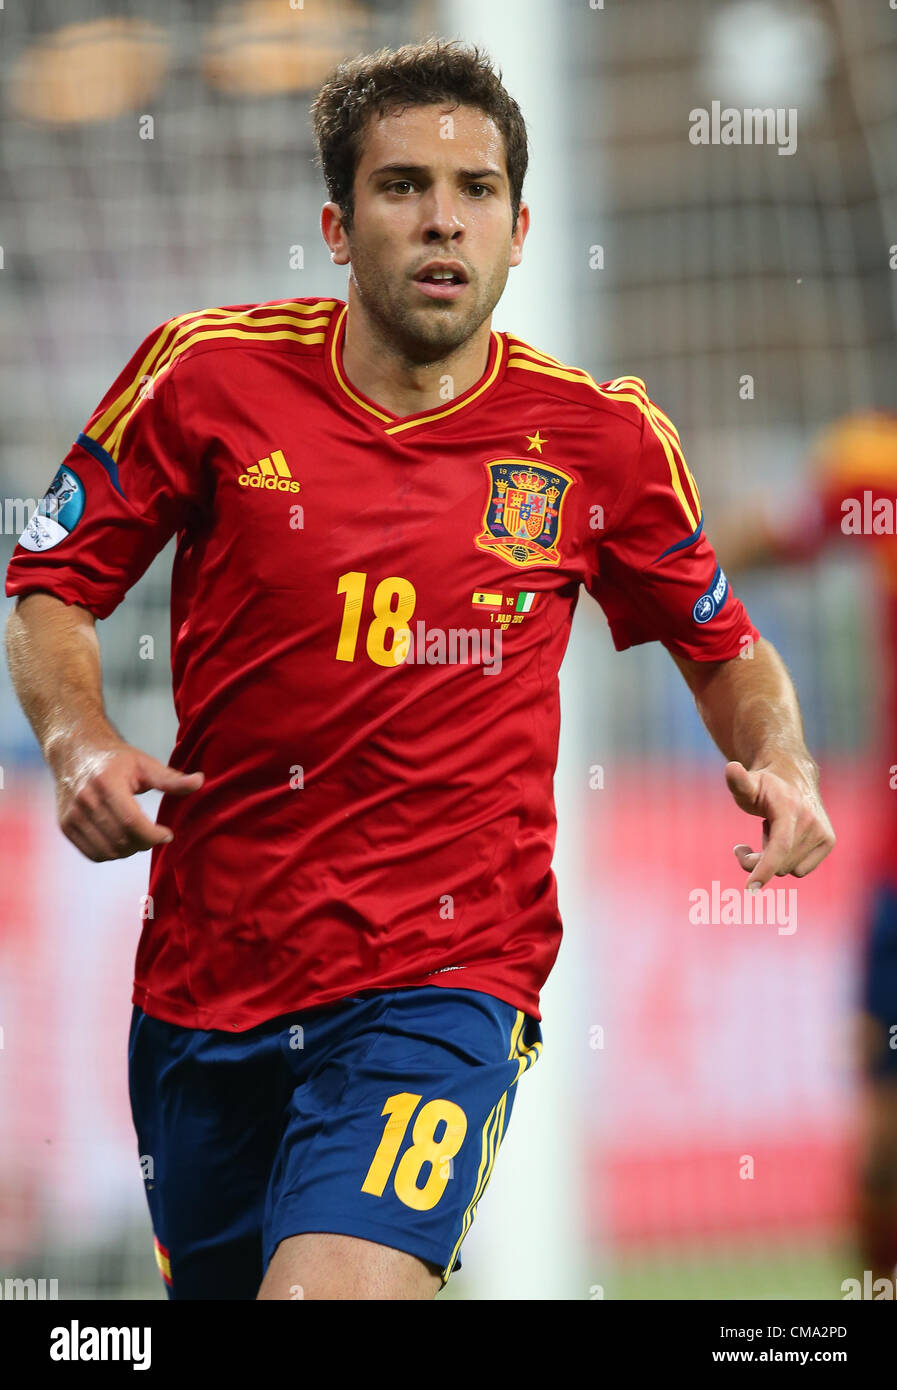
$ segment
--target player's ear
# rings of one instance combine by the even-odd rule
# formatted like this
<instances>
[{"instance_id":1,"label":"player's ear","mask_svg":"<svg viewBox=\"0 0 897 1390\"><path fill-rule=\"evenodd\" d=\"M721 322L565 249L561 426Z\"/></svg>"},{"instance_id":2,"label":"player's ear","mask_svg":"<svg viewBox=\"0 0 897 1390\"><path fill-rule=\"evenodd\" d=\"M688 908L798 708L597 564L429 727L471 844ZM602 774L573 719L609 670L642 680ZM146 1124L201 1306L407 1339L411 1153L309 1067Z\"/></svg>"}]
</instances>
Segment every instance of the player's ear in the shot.
<instances>
[{"instance_id":1,"label":"player's ear","mask_svg":"<svg viewBox=\"0 0 897 1390\"><path fill-rule=\"evenodd\" d=\"M337 203L328 202L323 205L321 216L321 225L322 235L330 251L331 259L335 265L349 265L350 259L348 239L341 209Z\"/></svg>"},{"instance_id":2,"label":"player's ear","mask_svg":"<svg viewBox=\"0 0 897 1390\"><path fill-rule=\"evenodd\" d=\"M523 246L530 224L530 209L526 203L521 202L518 212L517 220L511 240L511 249L509 261L509 267L515 267L521 263Z\"/></svg>"}]
</instances>

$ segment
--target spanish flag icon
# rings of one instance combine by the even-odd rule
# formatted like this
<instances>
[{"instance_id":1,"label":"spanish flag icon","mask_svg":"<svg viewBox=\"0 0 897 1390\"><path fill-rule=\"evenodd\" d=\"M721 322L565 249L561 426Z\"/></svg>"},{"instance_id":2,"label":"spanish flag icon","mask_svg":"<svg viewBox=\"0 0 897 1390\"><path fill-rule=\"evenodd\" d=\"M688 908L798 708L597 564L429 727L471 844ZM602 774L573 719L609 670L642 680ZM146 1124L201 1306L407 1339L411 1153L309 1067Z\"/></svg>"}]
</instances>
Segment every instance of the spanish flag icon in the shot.
<instances>
[{"instance_id":1,"label":"spanish flag icon","mask_svg":"<svg viewBox=\"0 0 897 1390\"><path fill-rule=\"evenodd\" d=\"M472 602L473 606L482 607L492 609L497 609L502 607L502 595L499 593L480 591L475 591L472 596Z\"/></svg>"}]
</instances>

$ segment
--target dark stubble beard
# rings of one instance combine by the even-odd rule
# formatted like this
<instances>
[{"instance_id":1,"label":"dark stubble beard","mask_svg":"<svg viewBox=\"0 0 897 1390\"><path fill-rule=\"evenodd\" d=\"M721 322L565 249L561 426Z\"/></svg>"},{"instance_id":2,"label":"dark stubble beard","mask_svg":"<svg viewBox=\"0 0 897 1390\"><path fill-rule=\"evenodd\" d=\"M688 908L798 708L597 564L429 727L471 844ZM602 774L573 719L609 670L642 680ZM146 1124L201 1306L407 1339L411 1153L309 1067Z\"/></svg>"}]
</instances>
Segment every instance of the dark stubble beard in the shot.
<instances>
[{"instance_id":1,"label":"dark stubble beard","mask_svg":"<svg viewBox=\"0 0 897 1390\"><path fill-rule=\"evenodd\" d=\"M350 241L351 273L359 297L369 321L384 351L410 366L433 365L447 358L467 341L491 314L504 289L509 269L506 263L495 266L485 280L472 273L464 298L464 305L428 300L416 290L409 278L389 278ZM419 306L412 305L415 298L422 300ZM438 259L440 253L435 251L432 259Z\"/></svg>"}]
</instances>

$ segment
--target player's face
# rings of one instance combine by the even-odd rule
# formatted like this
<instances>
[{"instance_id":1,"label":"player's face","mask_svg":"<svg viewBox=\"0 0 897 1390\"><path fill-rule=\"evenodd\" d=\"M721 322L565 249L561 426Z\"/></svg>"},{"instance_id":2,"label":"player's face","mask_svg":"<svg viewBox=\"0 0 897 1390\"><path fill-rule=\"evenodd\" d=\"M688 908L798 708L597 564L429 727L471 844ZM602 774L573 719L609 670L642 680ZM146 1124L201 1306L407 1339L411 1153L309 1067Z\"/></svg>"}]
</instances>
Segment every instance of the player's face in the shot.
<instances>
[{"instance_id":1,"label":"player's face","mask_svg":"<svg viewBox=\"0 0 897 1390\"><path fill-rule=\"evenodd\" d=\"M442 358L465 342L490 315L505 286L509 267L519 263L529 214L524 204L513 230L503 135L491 119L475 108L437 105L409 108L369 122L355 179L355 206L352 230L344 235L355 290L378 327L411 361L426 362ZM440 268L453 273L453 279L438 278Z\"/></svg>"}]
</instances>

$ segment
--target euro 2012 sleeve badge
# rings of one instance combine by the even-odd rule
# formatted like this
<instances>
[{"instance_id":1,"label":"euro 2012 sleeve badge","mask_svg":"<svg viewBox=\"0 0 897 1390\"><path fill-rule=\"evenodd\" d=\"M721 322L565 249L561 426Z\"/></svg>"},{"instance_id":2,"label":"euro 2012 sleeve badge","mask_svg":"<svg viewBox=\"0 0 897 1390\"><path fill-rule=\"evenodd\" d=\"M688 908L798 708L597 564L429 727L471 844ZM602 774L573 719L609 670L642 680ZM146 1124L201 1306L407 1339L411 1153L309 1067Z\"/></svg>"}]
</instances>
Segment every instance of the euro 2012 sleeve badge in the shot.
<instances>
[{"instance_id":1,"label":"euro 2012 sleeve badge","mask_svg":"<svg viewBox=\"0 0 897 1390\"><path fill-rule=\"evenodd\" d=\"M574 480L558 468L536 466L529 460L504 459L485 463L489 484L489 495L482 522L483 529L475 539L476 546L487 552L500 554L507 562L519 567L541 564L557 566L560 562L559 544L561 533L562 509L566 491Z\"/></svg>"},{"instance_id":2,"label":"euro 2012 sleeve badge","mask_svg":"<svg viewBox=\"0 0 897 1390\"><path fill-rule=\"evenodd\" d=\"M85 488L79 476L69 467L60 466L57 471L46 493L33 513L25 530L19 538L19 543L24 549L34 552L42 552L57 545L72 532L83 514L85 506Z\"/></svg>"}]
</instances>

